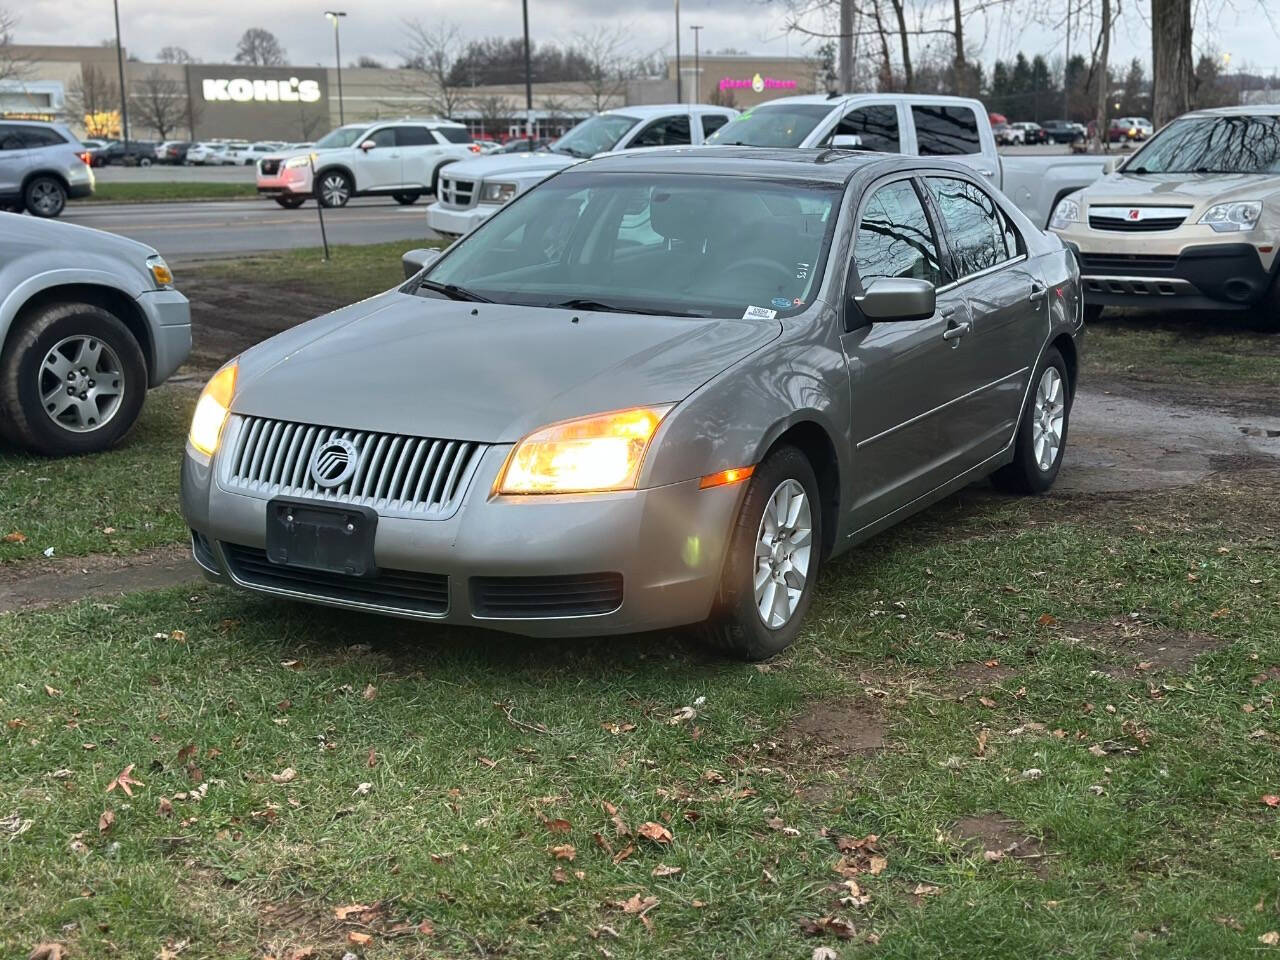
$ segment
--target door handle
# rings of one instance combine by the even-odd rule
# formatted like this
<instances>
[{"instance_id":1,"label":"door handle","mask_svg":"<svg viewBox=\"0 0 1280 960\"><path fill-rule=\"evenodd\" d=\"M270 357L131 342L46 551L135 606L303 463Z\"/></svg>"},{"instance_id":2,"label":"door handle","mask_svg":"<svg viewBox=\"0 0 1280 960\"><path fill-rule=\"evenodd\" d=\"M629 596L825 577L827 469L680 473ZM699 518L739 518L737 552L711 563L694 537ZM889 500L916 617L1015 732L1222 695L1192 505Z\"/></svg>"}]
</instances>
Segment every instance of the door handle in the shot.
<instances>
[{"instance_id":1,"label":"door handle","mask_svg":"<svg viewBox=\"0 0 1280 960\"><path fill-rule=\"evenodd\" d=\"M995 176L995 170L981 169L978 172L987 177L991 178Z\"/></svg>"},{"instance_id":2,"label":"door handle","mask_svg":"<svg viewBox=\"0 0 1280 960\"><path fill-rule=\"evenodd\" d=\"M957 340L966 335L971 330L971 324L968 320L949 327L943 332L943 339L948 341Z\"/></svg>"},{"instance_id":3,"label":"door handle","mask_svg":"<svg viewBox=\"0 0 1280 960\"><path fill-rule=\"evenodd\" d=\"M1028 299L1029 301L1034 302L1047 294L1047 287L1043 286L1039 284L1033 283Z\"/></svg>"}]
</instances>

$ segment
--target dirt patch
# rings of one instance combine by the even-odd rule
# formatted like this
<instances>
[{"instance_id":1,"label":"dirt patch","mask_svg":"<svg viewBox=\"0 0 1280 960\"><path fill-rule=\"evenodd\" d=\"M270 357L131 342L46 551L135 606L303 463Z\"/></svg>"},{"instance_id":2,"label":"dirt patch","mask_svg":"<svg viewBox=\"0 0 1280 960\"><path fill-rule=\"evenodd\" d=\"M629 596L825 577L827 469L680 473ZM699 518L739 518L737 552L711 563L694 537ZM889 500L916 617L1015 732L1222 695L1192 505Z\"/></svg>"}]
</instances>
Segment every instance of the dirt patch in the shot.
<instances>
[{"instance_id":1,"label":"dirt patch","mask_svg":"<svg viewBox=\"0 0 1280 960\"><path fill-rule=\"evenodd\" d=\"M805 759L826 760L843 757L872 755L886 748L886 729L880 708L875 703L865 700L831 700L811 704L782 731L779 739L787 751L803 751Z\"/></svg>"},{"instance_id":2,"label":"dirt patch","mask_svg":"<svg viewBox=\"0 0 1280 960\"><path fill-rule=\"evenodd\" d=\"M1099 670L1113 677L1125 678L1157 671L1180 671L1188 669L1199 655L1226 646L1226 641L1208 634L1194 631L1167 630L1138 619L1120 619L1107 622L1085 622L1068 625L1062 628L1063 641L1081 644L1109 659ZM1118 663L1113 660L1117 655L1125 658L1128 663Z\"/></svg>"},{"instance_id":3,"label":"dirt patch","mask_svg":"<svg viewBox=\"0 0 1280 960\"><path fill-rule=\"evenodd\" d=\"M258 942L267 955L286 958L293 956L295 951L307 948L314 950L317 956L328 956L330 951L337 951L344 941L344 935L332 912L323 912L314 904L296 899L260 906L258 913Z\"/></svg>"},{"instance_id":4,"label":"dirt patch","mask_svg":"<svg viewBox=\"0 0 1280 960\"><path fill-rule=\"evenodd\" d=\"M1035 873L1043 873L1046 869L1046 851L1042 842L1031 835L1023 824L996 811L963 817L950 828L964 847L971 851L983 855L987 860L1013 859L1026 862Z\"/></svg>"},{"instance_id":5,"label":"dirt patch","mask_svg":"<svg viewBox=\"0 0 1280 960\"><path fill-rule=\"evenodd\" d=\"M190 555L190 549L183 544L131 556L102 555L46 561L34 561L0 567L0 614L76 602L87 597L118 596L138 590L161 589L200 580L201 576Z\"/></svg>"},{"instance_id":6,"label":"dirt patch","mask_svg":"<svg viewBox=\"0 0 1280 960\"><path fill-rule=\"evenodd\" d=\"M950 677L957 692L962 695L971 691L977 687L1000 684L1017 676L1017 671L1013 668L996 662L989 665L984 662L967 662L954 665L950 671Z\"/></svg>"}]
</instances>

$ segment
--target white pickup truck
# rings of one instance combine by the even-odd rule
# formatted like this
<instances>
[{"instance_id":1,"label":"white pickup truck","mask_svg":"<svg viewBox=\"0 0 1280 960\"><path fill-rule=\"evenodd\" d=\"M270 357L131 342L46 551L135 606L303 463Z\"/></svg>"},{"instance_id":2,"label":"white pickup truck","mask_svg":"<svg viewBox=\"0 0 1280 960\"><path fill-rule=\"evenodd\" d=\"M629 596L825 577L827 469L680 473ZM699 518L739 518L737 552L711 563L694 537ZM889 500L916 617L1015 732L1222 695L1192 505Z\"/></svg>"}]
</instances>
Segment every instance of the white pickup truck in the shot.
<instances>
[{"instance_id":1,"label":"white pickup truck","mask_svg":"<svg viewBox=\"0 0 1280 960\"><path fill-rule=\"evenodd\" d=\"M979 101L960 97L894 94L800 95L772 100L743 112L708 138L707 145L741 145L767 147L834 147L927 156L942 156L971 165L1000 189L1036 224L1045 227L1059 199L1096 181L1104 172L1105 158L1085 156L999 156L987 111Z\"/></svg>"}]
</instances>

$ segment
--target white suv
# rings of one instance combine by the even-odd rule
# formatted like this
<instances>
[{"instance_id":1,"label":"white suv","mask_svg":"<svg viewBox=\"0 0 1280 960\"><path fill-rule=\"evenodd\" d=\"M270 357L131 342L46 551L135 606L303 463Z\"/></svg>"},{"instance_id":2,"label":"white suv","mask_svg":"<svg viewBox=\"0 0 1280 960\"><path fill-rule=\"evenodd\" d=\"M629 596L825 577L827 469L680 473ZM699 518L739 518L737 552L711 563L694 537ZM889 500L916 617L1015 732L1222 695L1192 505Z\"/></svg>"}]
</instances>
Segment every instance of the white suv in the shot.
<instances>
[{"instance_id":1,"label":"white suv","mask_svg":"<svg viewBox=\"0 0 1280 960\"><path fill-rule=\"evenodd\" d=\"M324 207L341 207L356 195L390 195L403 204L412 204L424 193L434 193L442 166L471 156L472 137L464 124L436 119L407 120L368 122L341 126L314 144L310 150L271 155L257 161L257 193L270 196L282 207L295 208L314 195Z\"/></svg>"}]
</instances>

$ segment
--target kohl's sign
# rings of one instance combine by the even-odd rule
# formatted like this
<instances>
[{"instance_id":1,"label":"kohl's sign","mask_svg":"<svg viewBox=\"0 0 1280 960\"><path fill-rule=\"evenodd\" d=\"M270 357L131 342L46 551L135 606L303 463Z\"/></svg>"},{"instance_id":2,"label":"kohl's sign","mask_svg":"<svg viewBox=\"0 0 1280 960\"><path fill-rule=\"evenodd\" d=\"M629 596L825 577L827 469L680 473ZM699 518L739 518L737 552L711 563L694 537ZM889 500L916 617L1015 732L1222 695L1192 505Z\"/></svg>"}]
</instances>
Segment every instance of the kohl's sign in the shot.
<instances>
[{"instance_id":1,"label":"kohl's sign","mask_svg":"<svg viewBox=\"0 0 1280 960\"><path fill-rule=\"evenodd\" d=\"M288 102L317 103L322 97L319 81L309 79L301 80L296 76L287 79L207 78L202 80L203 100L212 102L227 101L244 103L251 102Z\"/></svg>"},{"instance_id":2,"label":"kohl's sign","mask_svg":"<svg viewBox=\"0 0 1280 960\"><path fill-rule=\"evenodd\" d=\"M769 90L795 89L798 83L793 80L782 80L763 76L758 73L749 79L737 79L729 77L723 77L719 83L719 90L724 91L736 89L750 89L757 93Z\"/></svg>"}]
</instances>

